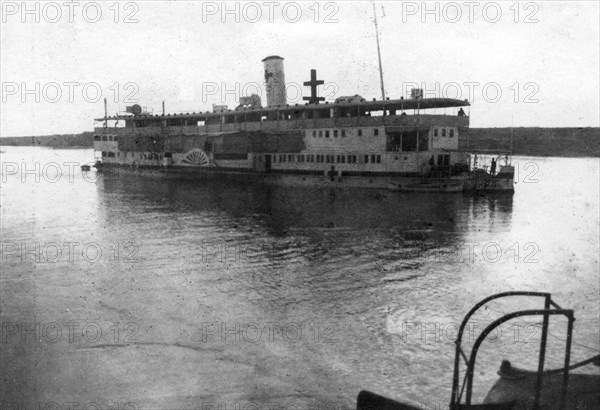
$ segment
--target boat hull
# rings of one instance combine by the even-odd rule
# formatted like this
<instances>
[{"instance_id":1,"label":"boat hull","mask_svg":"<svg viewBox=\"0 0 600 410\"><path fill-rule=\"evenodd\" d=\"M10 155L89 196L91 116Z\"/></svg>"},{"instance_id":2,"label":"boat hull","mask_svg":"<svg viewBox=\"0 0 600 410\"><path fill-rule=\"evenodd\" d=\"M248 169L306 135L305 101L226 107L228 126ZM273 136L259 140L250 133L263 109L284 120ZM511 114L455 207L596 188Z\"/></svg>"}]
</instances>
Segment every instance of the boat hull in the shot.
<instances>
[{"instance_id":1,"label":"boat hull","mask_svg":"<svg viewBox=\"0 0 600 410\"><path fill-rule=\"evenodd\" d=\"M128 164L104 163L100 169L107 172L129 174L144 174L156 176L187 178L201 180L207 179L222 180L232 180L250 183L263 184L272 184L288 186L305 186L339 188L363 188L390 189L391 180L395 186L413 187L415 189L395 189L400 191L413 192L499 192L510 193L514 192L512 178L505 178L493 177L496 183L480 183L481 178L476 180L468 177L452 177L436 179L433 185L428 186L423 183L424 179L418 176L395 176L386 173L369 175L340 175L332 176L319 173L290 173L273 171L269 172L258 172L244 168L228 169L213 167L174 166L168 167L140 166L134 167Z\"/></svg>"}]
</instances>

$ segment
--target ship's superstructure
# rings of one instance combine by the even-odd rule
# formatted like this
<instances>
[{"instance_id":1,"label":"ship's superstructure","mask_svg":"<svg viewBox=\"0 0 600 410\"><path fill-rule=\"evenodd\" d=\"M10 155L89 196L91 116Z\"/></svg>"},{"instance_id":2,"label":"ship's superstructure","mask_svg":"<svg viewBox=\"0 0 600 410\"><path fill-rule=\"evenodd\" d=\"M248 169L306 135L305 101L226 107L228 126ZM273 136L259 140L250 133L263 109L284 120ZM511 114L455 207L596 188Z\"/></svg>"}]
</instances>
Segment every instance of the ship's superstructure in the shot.
<instances>
[{"instance_id":1,"label":"ship's superstructure","mask_svg":"<svg viewBox=\"0 0 600 410\"><path fill-rule=\"evenodd\" d=\"M395 181L400 189L428 180L464 180L466 190L477 186L472 168L474 161L462 148L468 137L469 119L462 108L471 105L466 101L443 98L423 98L419 90L412 90L411 98L376 100L368 101L358 95L338 98L334 103L321 102L323 97L317 97L317 87L324 82L316 79L316 71L312 70L311 81L303 83L312 89L305 105L287 105L283 57L271 56L263 59L267 104L263 108L260 96L254 95L240 98L240 103L234 110L223 106L214 106L213 112L203 112L152 115L137 106L129 107L126 114L95 119L103 124L95 130L94 147L104 167L118 166L138 170L147 168L217 175L226 173L250 175L259 179L302 184L326 184L383 187ZM478 180L495 178L496 184L482 183L489 189L512 190L512 167L505 163L505 167L478 175Z\"/></svg>"}]
</instances>

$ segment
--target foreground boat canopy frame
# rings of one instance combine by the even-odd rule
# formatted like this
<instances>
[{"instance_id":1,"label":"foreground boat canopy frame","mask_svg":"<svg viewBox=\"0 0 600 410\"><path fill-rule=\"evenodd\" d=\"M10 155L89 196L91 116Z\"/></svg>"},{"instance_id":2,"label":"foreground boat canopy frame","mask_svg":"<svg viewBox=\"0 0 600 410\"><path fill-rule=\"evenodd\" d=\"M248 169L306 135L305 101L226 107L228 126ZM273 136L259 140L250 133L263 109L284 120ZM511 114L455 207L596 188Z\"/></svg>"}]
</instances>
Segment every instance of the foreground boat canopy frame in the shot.
<instances>
[{"instance_id":1,"label":"foreground boat canopy frame","mask_svg":"<svg viewBox=\"0 0 600 410\"><path fill-rule=\"evenodd\" d=\"M463 408L471 405L472 389L476 356L480 345L491 332L502 323L521 316L535 316L542 315L543 319L537 375L535 387L534 409L539 407L544 370L544 366L549 320L550 315L562 315L568 319L568 326L565 350L564 369L559 409L565 409L569 371L570 355L574 316L573 310L563 309L551 299L551 293L517 291L500 293L486 298L473 307L465 317L460 327L456 341L455 359L451 400L450 405L451 410ZM488 325L475 342L468 358L461 346L463 334L468 321L475 312L492 300L511 296L544 297L544 308L514 312L501 317ZM467 366L465 376L461 387L459 382L460 370L460 360L461 356ZM466 386L465 405L461 404L461 399Z\"/></svg>"}]
</instances>

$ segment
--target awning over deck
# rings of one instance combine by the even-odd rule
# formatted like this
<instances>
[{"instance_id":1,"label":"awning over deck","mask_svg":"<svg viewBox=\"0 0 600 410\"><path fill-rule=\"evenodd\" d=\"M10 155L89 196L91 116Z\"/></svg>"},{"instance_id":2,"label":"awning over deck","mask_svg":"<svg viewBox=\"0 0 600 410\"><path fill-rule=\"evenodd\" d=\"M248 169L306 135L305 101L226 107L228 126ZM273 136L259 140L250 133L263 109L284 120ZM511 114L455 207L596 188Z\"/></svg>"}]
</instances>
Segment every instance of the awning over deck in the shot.
<instances>
[{"instance_id":1,"label":"awning over deck","mask_svg":"<svg viewBox=\"0 0 600 410\"><path fill-rule=\"evenodd\" d=\"M271 107L253 108L241 108L219 112L200 112L159 115L142 114L138 115L120 115L107 117L106 120L118 120L133 119L137 120L180 119L190 119L198 121L204 121L208 119L231 115L261 115L269 113L278 112L283 115L297 115L303 111L318 111L332 109L348 112L353 111L354 107L358 112L384 111L382 110L393 111L418 110L464 107L471 106L467 100L460 100L445 98L424 98L422 99L405 99L350 102L327 103L319 104L291 105ZM96 118L95 121L104 121L106 118Z\"/></svg>"}]
</instances>

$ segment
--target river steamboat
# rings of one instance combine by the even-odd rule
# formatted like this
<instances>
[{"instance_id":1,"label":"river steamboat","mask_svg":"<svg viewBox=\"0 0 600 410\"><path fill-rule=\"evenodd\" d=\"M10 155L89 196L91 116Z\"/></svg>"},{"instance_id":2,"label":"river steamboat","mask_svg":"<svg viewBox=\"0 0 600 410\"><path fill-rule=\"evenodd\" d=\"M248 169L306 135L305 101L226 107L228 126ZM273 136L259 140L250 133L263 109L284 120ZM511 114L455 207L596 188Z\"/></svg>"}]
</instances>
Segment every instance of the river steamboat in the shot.
<instances>
[{"instance_id":1,"label":"river steamboat","mask_svg":"<svg viewBox=\"0 0 600 410\"><path fill-rule=\"evenodd\" d=\"M262 105L261 96L255 94L241 98L236 108L216 104L211 112L165 114L152 114L137 104L114 116L106 116L95 119L102 124L95 128L94 143L97 168L105 170L151 171L210 178L230 178L260 183L341 187L387 188L404 191L433 192L481 191L512 192L514 170L507 155L468 152L469 115L463 111L470 106L469 101L445 98L423 98L422 90L414 88L408 98L368 100L358 95L337 98L334 102L326 102L318 94L318 86L325 83L317 79L316 70L311 70L311 80L303 83L310 88L310 96L303 97L305 104L287 104L283 57L270 56L263 59L267 106Z\"/></svg>"}]
</instances>

